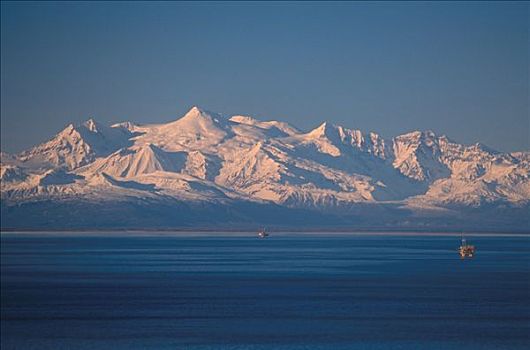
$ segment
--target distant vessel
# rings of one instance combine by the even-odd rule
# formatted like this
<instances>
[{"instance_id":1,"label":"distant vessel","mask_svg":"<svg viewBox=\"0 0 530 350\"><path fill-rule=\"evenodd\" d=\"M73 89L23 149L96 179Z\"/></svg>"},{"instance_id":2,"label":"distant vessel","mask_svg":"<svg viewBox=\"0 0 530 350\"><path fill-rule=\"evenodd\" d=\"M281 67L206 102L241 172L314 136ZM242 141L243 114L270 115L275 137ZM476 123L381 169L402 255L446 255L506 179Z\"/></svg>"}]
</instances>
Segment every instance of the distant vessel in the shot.
<instances>
[{"instance_id":1,"label":"distant vessel","mask_svg":"<svg viewBox=\"0 0 530 350\"><path fill-rule=\"evenodd\" d=\"M262 230L258 231L258 237L261 238L265 238L269 236L269 235L266 231L264 227Z\"/></svg>"},{"instance_id":2,"label":"distant vessel","mask_svg":"<svg viewBox=\"0 0 530 350\"><path fill-rule=\"evenodd\" d=\"M474 256L475 252L475 246L467 244L467 242L462 232L461 241L461 245L459 248L459 253L461 258L463 259L467 258L471 258Z\"/></svg>"}]
</instances>

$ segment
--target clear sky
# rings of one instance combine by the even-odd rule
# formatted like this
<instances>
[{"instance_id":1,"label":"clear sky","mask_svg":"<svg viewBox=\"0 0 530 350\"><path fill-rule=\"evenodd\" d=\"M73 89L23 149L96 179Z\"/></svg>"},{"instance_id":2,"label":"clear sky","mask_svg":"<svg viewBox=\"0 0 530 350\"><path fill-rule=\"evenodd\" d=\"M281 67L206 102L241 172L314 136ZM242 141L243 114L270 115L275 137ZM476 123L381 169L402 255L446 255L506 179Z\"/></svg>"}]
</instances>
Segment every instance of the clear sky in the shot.
<instances>
[{"instance_id":1,"label":"clear sky","mask_svg":"<svg viewBox=\"0 0 530 350\"><path fill-rule=\"evenodd\" d=\"M387 137L418 129L430 129L463 143L481 142L502 151L529 150L530 119L529 114L529 3L494 3L315 3L221 3L144 2L122 3L101 2L91 3L1 3L1 143L3 151L16 152L48 139L70 122L80 122L91 117L105 123L128 120L138 122L164 122L176 119L193 105L228 115L245 114L265 119L281 119L307 131L325 120L351 128L377 132Z\"/></svg>"}]
</instances>

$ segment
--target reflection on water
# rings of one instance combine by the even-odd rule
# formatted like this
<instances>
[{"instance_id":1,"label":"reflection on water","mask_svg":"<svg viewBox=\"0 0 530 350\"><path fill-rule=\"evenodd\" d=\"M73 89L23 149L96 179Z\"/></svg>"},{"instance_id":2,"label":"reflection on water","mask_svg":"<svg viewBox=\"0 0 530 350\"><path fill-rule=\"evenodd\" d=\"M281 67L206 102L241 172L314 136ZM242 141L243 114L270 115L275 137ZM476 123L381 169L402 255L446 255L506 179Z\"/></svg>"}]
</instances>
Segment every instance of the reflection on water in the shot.
<instances>
[{"instance_id":1,"label":"reflection on water","mask_svg":"<svg viewBox=\"0 0 530 350\"><path fill-rule=\"evenodd\" d=\"M523 237L469 237L478 248L475 259L462 261L458 255L459 238L450 236L276 235L264 240L249 236L188 236L67 235L33 235L1 234L1 341L2 349L27 348L44 349L259 349L474 349L525 348L529 346L530 316L530 239Z\"/></svg>"}]
</instances>

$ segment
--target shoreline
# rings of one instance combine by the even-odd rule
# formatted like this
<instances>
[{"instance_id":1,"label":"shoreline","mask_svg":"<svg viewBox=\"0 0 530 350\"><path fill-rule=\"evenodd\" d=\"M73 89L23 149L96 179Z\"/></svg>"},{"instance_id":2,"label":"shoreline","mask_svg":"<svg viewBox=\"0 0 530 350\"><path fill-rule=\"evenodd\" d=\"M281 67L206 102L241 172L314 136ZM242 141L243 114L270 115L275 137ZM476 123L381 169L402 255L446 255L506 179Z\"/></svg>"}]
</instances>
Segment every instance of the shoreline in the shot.
<instances>
[{"instance_id":1,"label":"shoreline","mask_svg":"<svg viewBox=\"0 0 530 350\"><path fill-rule=\"evenodd\" d=\"M249 230L0 230L0 236L29 236L33 235L38 236L94 236L115 237L132 236L139 237L143 236L152 237L250 237L254 237L256 232ZM326 236L330 237L343 236L388 236L401 237L423 236L460 237L462 232L458 231L374 231L361 230L357 231L353 230L347 231L313 230L301 231L303 230L281 230L275 231L271 230L271 237L312 236ZM476 231L472 232L464 232L465 236L472 237L530 237L530 233L526 232L493 232Z\"/></svg>"}]
</instances>

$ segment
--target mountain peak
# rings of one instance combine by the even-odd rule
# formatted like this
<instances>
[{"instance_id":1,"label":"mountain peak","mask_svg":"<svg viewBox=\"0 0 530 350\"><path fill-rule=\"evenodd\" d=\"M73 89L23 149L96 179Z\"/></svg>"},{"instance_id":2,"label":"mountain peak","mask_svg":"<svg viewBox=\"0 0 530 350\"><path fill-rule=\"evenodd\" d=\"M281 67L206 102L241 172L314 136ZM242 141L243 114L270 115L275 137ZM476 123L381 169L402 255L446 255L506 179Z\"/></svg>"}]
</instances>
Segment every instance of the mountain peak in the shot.
<instances>
[{"instance_id":1,"label":"mountain peak","mask_svg":"<svg viewBox=\"0 0 530 350\"><path fill-rule=\"evenodd\" d=\"M196 124L204 124L217 123L224 120L220 114L214 112L208 111L197 106L194 106L180 118L165 125L172 126L178 125L180 127L184 127L185 125Z\"/></svg>"},{"instance_id":2,"label":"mountain peak","mask_svg":"<svg viewBox=\"0 0 530 350\"><path fill-rule=\"evenodd\" d=\"M330 123L327 121L325 121L321 123L316 129L317 130L322 131L320 132L325 132L325 130L330 128Z\"/></svg>"},{"instance_id":3,"label":"mountain peak","mask_svg":"<svg viewBox=\"0 0 530 350\"><path fill-rule=\"evenodd\" d=\"M99 125L93 118L89 118L88 120L81 124L85 127L92 132L98 132L98 125Z\"/></svg>"},{"instance_id":4,"label":"mountain peak","mask_svg":"<svg viewBox=\"0 0 530 350\"><path fill-rule=\"evenodd\" d=\"M331 140L335 140L340 139L340 134L343 132L342 127L339 126L326 121L321 124L317 127L309 132L307 135L312 138L326 138Z\"/></svg>"},{"instance_id":5,"label":"mountain peak","mask_svg":"<svg viewBox=\"0 0 530 350\"><path fill-rule=\"evenodd\" d=\"M319 138L322 137L329 137L331 133L335 134L340 127L326 121L320 125L316 128L309 132L310 136Z\"/></svg>"},{"instance_id":6,"label":"mountain peak","mask_svg":"<svg viewBox=\"0 0 530 350\"><path fill-rule=\"evenodd\" d=\"M186 114L192 113L197 114L195 113L200 113L204 112L204 110L198 106L196 105L195 105L190 108L190 109Z\"/></svg>"},{"instance_id":7,"label":"mountain peak","mask_svg":"<svg viewBox=\"0 0 530 350\"><path fill-rule=\"evenodd\" d=\"M159 145L163 145L162 149L175 151L180 150L184 147L200 150L216 145L227 136L231 132L230 127L231 122L224 118L219 114L207 111L194 105L185 115L177 119L167 123L158 125L153 129L147 127L142 130L142 135L140 138L142 142L150 142Z\"/></svg>"},{"instance_id":8,"label":"mountain peak","mask_svg":"<svg viewBox=\"0 0 530 350\"><path fill-rule=\"evenodd\" d=\"M422 133L420 130L415 130L397 136L394 138L399 139L419 138L418 139L421 137Z\"/></svg>"},{"instance_id":9,"label":"mountain peak","mask_svg":"<svg viewBox=\"0 0 530 350\"><path fill-rule=\"evenodd\" d=\"M205 117L210 119L217 118L221 117L221 115L217 113L206 110L197 106L193 106L181 119L183 119L205 118Z\"/></svg>"},{"instance_id":10,"label":"mountain peak","mask_svg":"<svg viewBox=\"0 0 530 350\"><path fill-rule=\"evenodd\" d=\"M500 154L500 152L480 142L477 142L471 147L477 150L486 152L492 154Z\"/></svg>"},{"instance_id":11,"label":"mountain peak","mask_svg":"<svg viewBox=\"0 0 530 350\"><path fill-rule=\"evenodd\" d=\"M429 129L422 132L422 137L427 140L431 140L439 138L438 137L438 136L434 131Z\"/></svg>"},{"instance_id":12,"label":"mountain peak","mask_svg":"<svg viewBox=\"0 0 530 350\"><path fill-rule=\"evenodd\" d=\"M438 138L437 134L433 131L429 129L430 130L416 130L397 136L396 139L414 139L418 141L423 140L430 140Z\"/></svg>"}]
</instances>

